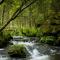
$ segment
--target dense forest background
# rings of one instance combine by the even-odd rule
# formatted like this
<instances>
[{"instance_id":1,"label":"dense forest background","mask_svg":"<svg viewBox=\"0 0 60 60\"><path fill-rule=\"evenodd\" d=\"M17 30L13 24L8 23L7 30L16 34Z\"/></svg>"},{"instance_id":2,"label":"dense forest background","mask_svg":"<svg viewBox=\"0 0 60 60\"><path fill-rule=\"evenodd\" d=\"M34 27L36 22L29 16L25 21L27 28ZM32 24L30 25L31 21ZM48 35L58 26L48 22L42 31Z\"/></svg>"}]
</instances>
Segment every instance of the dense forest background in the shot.
<instances>
[{"instance_id":1,"label":"dense forest background","mask_svg":"<svg viewBox=\"0 0 60 60\"><path fill-rule=\"evenodd\" d=\"M48 36L52 36L56 39L60 41L60 1L58 0L31 0L33 1L29 0L4 0L2 4L0 4L0 31L6 32L2 34L8 33L12 36L16 35L17 36L21 35L26 36L37 37L35 36L39 37L46 36L44 37ZM5 25L11 18L11 20L5 27ZM19 12L19 8L18 10L19 7L23 10Z\"/></svg>"}]
</instances>

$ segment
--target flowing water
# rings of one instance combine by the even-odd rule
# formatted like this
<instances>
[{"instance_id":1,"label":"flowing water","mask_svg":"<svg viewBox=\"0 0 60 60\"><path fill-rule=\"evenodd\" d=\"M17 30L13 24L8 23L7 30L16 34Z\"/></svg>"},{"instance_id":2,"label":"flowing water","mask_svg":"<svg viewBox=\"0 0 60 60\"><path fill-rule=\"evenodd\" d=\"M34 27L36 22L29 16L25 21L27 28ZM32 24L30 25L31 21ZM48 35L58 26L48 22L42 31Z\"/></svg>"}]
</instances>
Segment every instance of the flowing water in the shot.
<instances>
[{"instance_id":1,"label":"flowing water","mask_svg":"<svg viewBox=\"0 0 60 60\"><path fill-rule=\"evenodd\" d=\"M4 50L6 49L0 49L0 60L60 60L60 47L52 46L51 46L44 44L40 44L28 41L29 42L26 42L18 41L14 40L9 41L14 44L25 44L25 46L27 50L30 54L30 56L26 58L13 58L9 57L6 51Z\"/></svg>"}]
</instances>

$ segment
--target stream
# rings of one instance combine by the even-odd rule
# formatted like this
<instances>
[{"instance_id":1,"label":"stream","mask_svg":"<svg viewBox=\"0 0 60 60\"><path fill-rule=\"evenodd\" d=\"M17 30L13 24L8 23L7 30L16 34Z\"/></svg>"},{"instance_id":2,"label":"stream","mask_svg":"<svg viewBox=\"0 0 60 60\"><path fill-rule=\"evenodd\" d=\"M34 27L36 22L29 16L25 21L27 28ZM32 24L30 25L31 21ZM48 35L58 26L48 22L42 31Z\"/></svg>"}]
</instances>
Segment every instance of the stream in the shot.
<instances>
[{"instance_id":1,"label":"stream","mask_svg":"<svg viewBox=\"0 0 60 60\"><path fill-rule=\"evenodd\" d=\"M21 38L17 37L14 37L13 40L10 41L11 43L16 44L25 44L25 46L27 50L30 54L30 57L24 58L11 58L7 53L4 48L0 49L0 60L60 60L60 47L54 46L50 46L46 44L41 44L28 41L23 41L25 42L18 40L23 38L19 37ZM28 40L29 38L28 39L26 38L23 39Z\"/></svg>"}]
</instances>

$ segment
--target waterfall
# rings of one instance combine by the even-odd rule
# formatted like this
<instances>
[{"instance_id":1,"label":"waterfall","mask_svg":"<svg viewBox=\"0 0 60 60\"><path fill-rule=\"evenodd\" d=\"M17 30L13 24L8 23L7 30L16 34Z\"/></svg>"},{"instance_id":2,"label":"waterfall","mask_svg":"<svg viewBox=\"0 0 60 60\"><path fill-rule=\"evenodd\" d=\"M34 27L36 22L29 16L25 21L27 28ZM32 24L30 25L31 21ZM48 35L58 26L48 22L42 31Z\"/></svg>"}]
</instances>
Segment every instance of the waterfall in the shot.
<instances>
[{"instance_id":1,"label":"waterfall","mask_svg":"<svg viewBox=\"0 0 60 60\"><path fill-rule=\"evenodd\" d=\"M16 41L10 41L14 44L20 44L18 45L23 44L24 44L26 49L31 56L31 57L35 57L40 55L40 53L36 47L34 46L35 44L31 42L27 41L29 42L25 42L21 41L20 42Z\"/></svg>"},{"instance_id":2,"label":"waterfall","mask_svg":"<svg viewBox=\"0 0 60 60\"><path fill-rule=\"evenodd\" d=\"M19 36L17 37L15 36L13 37L13 40L9 41L15 45L15 44L18 44L18 45L23 44L25 47L28 53L26 54L29 55L29 57L27 57L27 59L24 60L52 60L50 59L50 56L48 56L54 53L55 54L56 53L56 50L55 49L51 49L51 47L47 45L44 44L44 45L42 44L35 43L35 40L31 40L30 42L29 38L25 37L24 38L23 37L20 37ZM24 40L21 40L21 39L24 39ZM29 54L28 54L29 53ZM14 59L15 60L15 59ZM20 60L20 59L19 60ZM22 60L23 60L23 59Z\"/></svg>"},{"instance_id":3,"label":"waterfall","mask_svg":"<svg viewBox=\"0 0 60 60\"><path fill-rule=\"evenodd\" d=\"M32 57L36 57L39 56L40 53L39 52L37 49L33 49L32 56Z\"/></svg>"},{"instance_id":4,"label":"waterfall","mask_svg":"<svg viewBox=\"0 0 60 60\"><path fill-rule=\"evenodd\" d=\"M34 42L30 42L28 39L28 42L20 41L21 40L17 39L18 37L15 38L14 36L14 39L9 42L13 43L15 45L16 44L21 45L19 44L24 44L26 49L30 55L30 56L34 58L34 57L39 56L41 55L37 48L36 47L35 45L34 47L35 43Z\"/></svg>"},{"instance_id":5,"label":"waterfall","mask_svg":"<svg viewBox=\"0 0 60 60\"><path fill-rule=\"evenodd\" d=\"M39 56L43 55L41 54L40 53L36 47L36 45L35 47L32 43L32 45L29 45L25 46L27 51L28 51L32 58L34 58L38 56Z\"/></svg>"},{"instance_id":6,"label":"waterfall","mask_svg":"<svg viewBox=\"0 0 60 60\"><path fill-rule=\"evenodd\" d=\"M40 54L40 53L36 47L34 49L34 46L25 46L27 50L30 54L31 55L31 59L29 60L49 60L49 56L47 55ZM31 48L31 49L30 50L30 48Z\"/></svg>"},{"instance_id":7,"label":"waterfall","mask_svg":"<svg viewBox=\"0 0 60 60\"><path fill-rule=\"evenodd\" d=\"M29 50L28 46L25 46L26 49L31 56L32 54L32 53L30 49Z\"/></svg>"}]
</instances>

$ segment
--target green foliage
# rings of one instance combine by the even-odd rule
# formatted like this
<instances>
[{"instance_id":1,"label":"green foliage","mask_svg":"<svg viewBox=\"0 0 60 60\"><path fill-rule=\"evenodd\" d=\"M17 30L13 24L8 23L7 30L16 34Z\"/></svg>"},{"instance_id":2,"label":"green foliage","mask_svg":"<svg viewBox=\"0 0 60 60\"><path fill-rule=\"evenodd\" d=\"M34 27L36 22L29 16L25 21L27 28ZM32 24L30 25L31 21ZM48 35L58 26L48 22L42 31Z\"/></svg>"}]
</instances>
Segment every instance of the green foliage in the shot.
<instances>
[{"instance_id":1,"label":"green foliage","mask_svg":"<svg viewBox=\"0 0 60 60\"><path fill-rule=\"evenodd\" d=\"M26 58L26 57L28 53L24 45L23 44L21 45L12 45L8 47L7 46L7 50L8 54L12 57L15 57Z\"/></svg>"},{"instance_id":2,"label":"green foliage","mask_svg":"<svg viewBox=\"0 0 60 60\"><path fill-rule=\"evenodd\" d=\"M35 37L36 37L37 31L37 29L33 27L34 28L25 28L21 30L21 32L24 36Z\"/></svg>"},{"instance_id":3,"label":"green foliage","mask_svg":"<svg viewBox=\"0 0 60 60\"><path fill-rule=\"evenodd\" d=\"M5 34L9 33L8 36L9 34L13 36L16 35L16 36L21 35L25 36L36 37L36 36L41 38L42 40L41 39L42 42L52 44L53 40L56 41L54 40L55 38L54 36L53 38L49 36L43 36L44 31L45 33L54 32L60 31L60 1L58 0L37 0L37 2L33 4L26 9L19 15L18 16L15 20L17 21L13 21L7 26L9 27L5 28L9 30L12 29L12 31L7 31L4 33L4 37L0 37L2 39L3 38L7 39L6 38L7 35ZM3 26L8 20L9 19L10 19L13 14L18 8L19 7L20 7L23 1L23 4L25 4L24 7L21 8L23 8L27 5L32 1L34 0L4 0L4 1L0 6L0 16L1 14L0 19L0 29L2 25ZM4 14L2 13L3 11L3 9L5 9ZM57 39L60 34L59 32L57 37ZM3 15L3 19L2 17Z\"/></svg>"},{"instance_id":4,"label":"green foliage","mask_svg":"<svg viewBox=\"0 0 60 60\"><path fill-rule=\"evenodd\" d=\"M56 40L55 37L51 36L43 36L42 38L41 36L40 42L45 43L52 45L54 44Z\"/></svg>"},{"instance_id":5,"label":"green foliage","mask_svg":"<svg viewBox=\"0 0 60 60\"><path fill-rule=\"evenodd\" d=\"M36 36L40 38L42 35L43 37L43 32L41 28L35 28L37 29L37 33Z\"/></svg>"}]
</instances>

